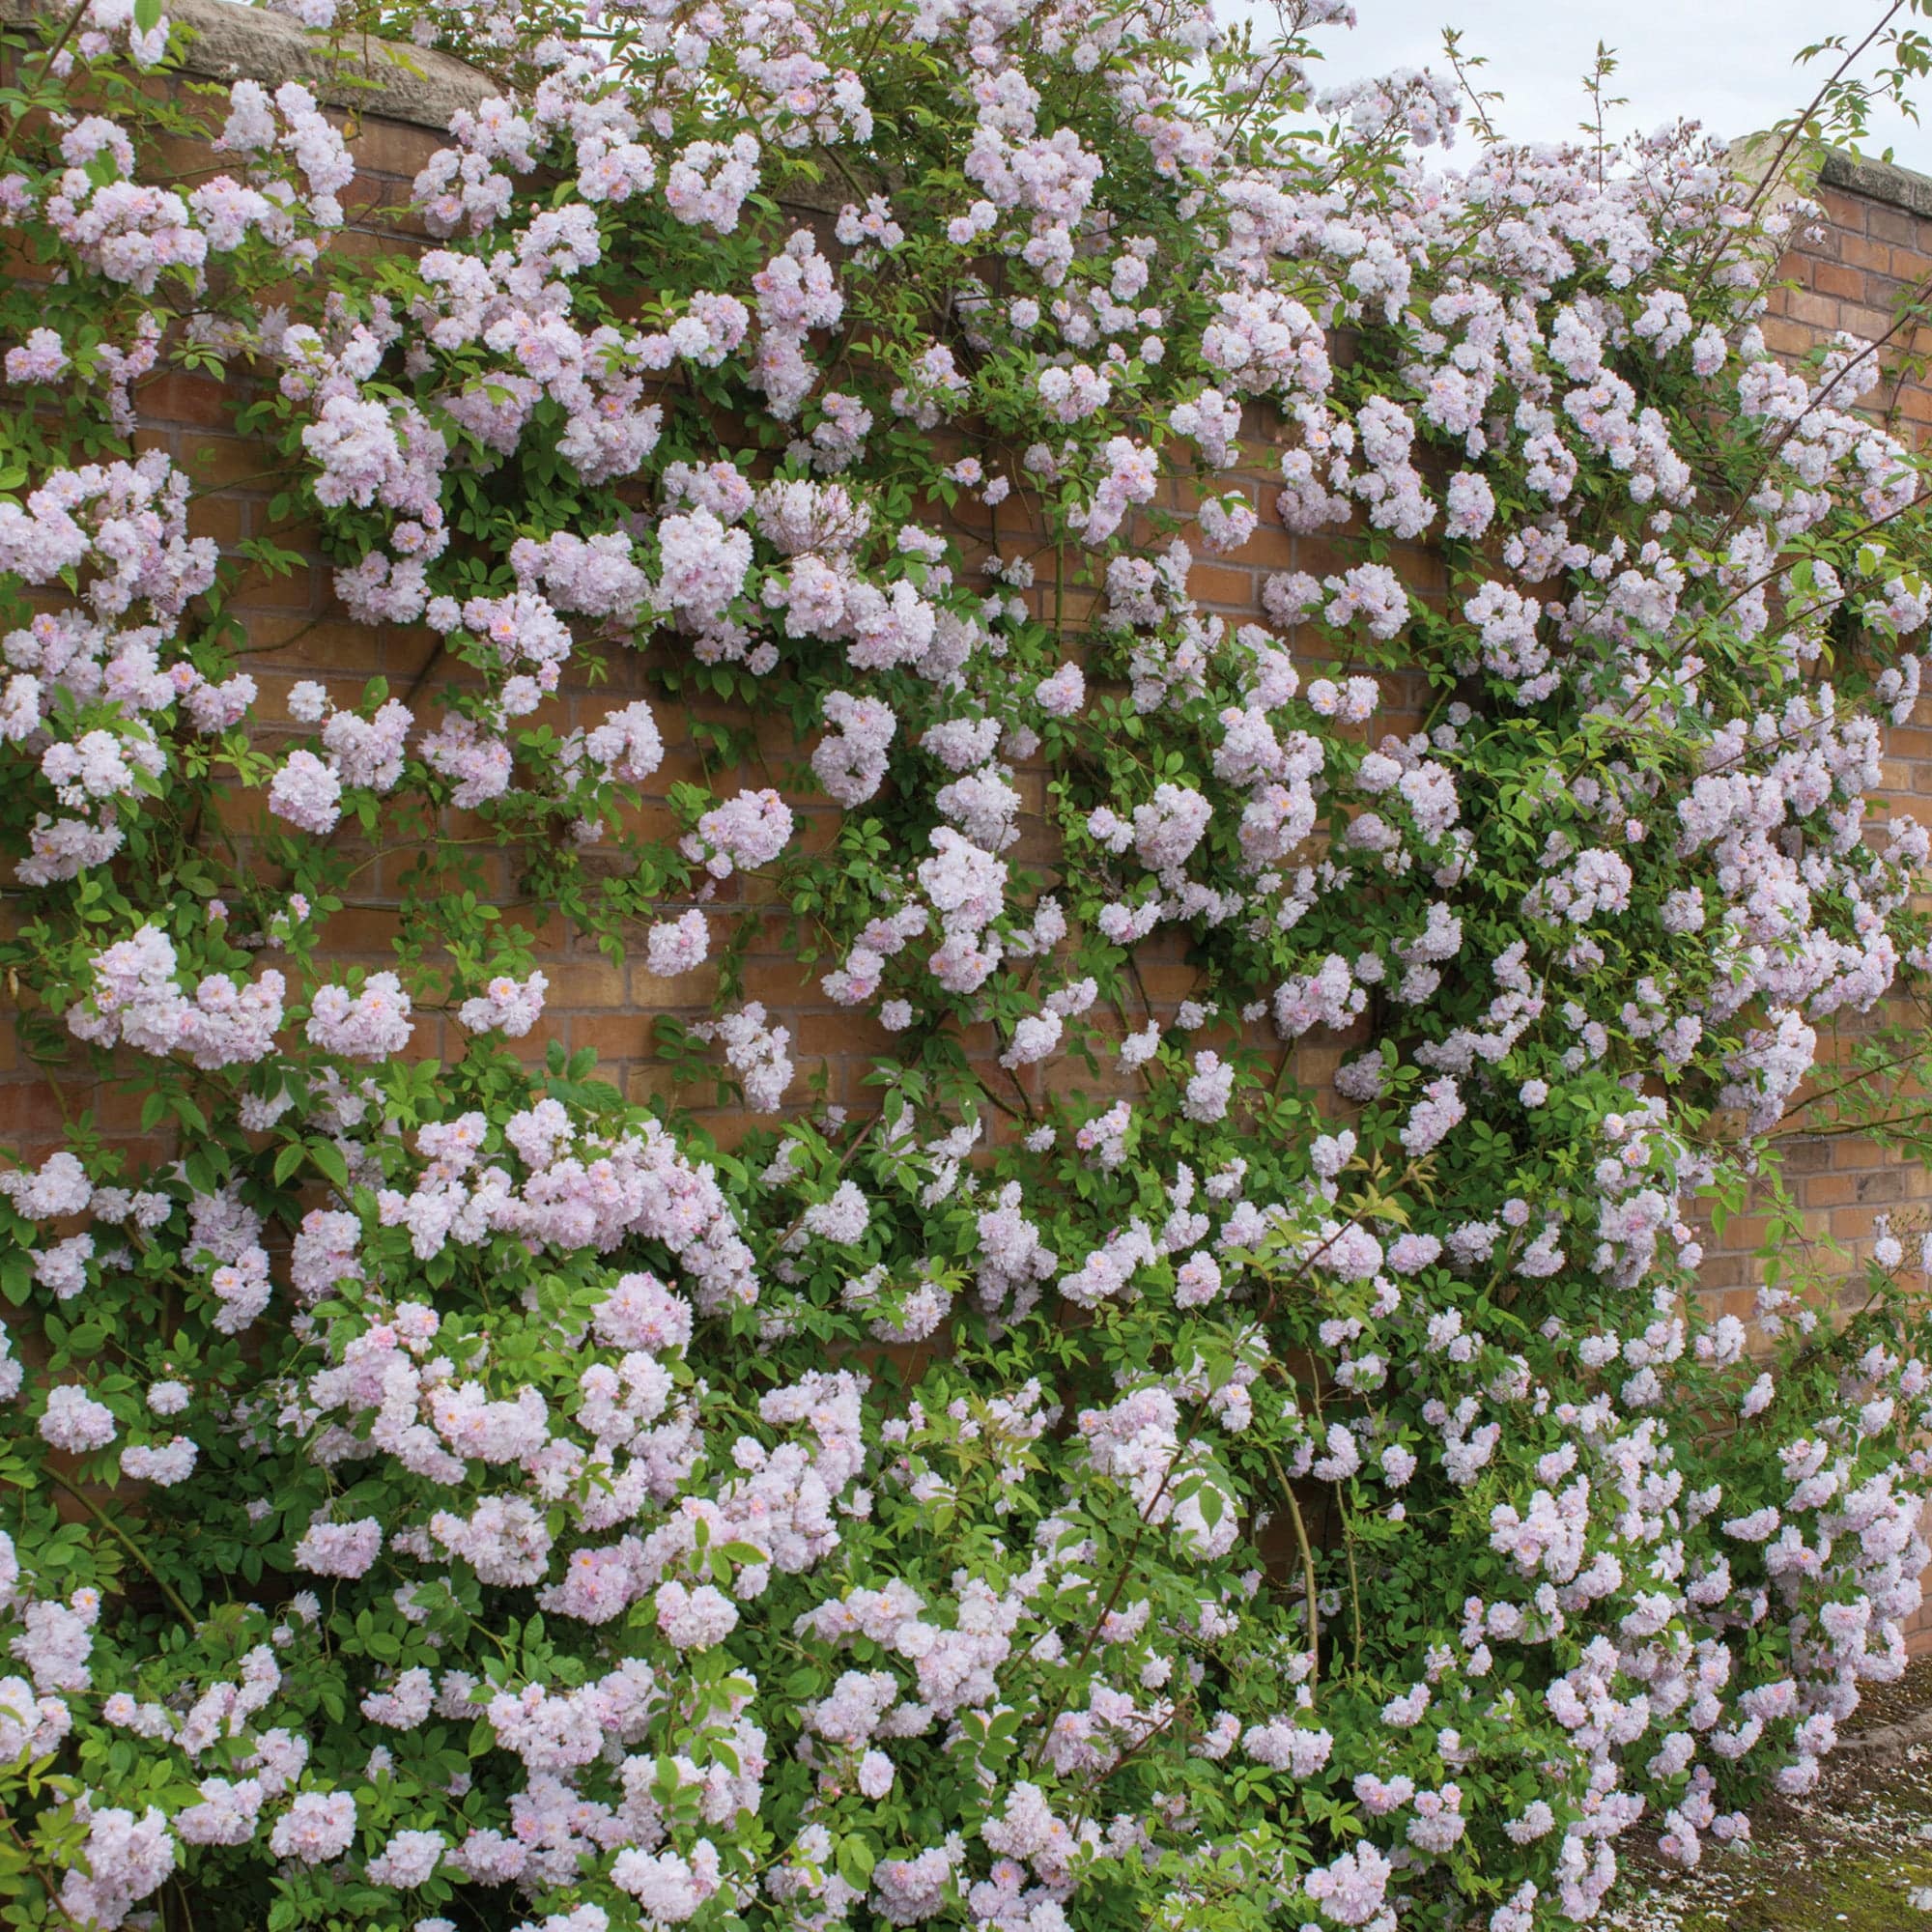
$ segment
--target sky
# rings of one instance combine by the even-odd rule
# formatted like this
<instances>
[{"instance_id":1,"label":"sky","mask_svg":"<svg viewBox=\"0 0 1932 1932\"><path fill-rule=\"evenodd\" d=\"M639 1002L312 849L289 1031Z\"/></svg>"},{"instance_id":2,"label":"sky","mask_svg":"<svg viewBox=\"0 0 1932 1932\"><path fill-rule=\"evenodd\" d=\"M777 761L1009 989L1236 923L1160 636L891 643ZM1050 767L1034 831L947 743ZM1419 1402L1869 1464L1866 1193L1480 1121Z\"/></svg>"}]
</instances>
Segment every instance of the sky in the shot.
<instances>
[{"instance_id":1,"label":"sky","mask_svg":"<svg viewBox=\"0 0 1932 1932\"><path fill-rule=\"evenodd\" d=\"M1505 97L1496 123L1504 136L1528 140L1560 139L1573 134L1587 106L1580 83L1602 39L1619 57L1609 92L1628 98L1612 125L1619 132L1645 131L1679 116L1694 117L1725 139L1761 129L1808 101L1840 56L1825 56L1804 68L1793 64L1798 50L1834 31L1854 45L1885 12L1880 0L1354 0L1360 24L1351 32L1324 28L1318 35L1334 80L1425 65L1440 69L1441 27L1460 27L1464 52L1484 54L1490 62L1478 83ZM1932 81L1919 83L1922 127L1892 114L1861 146L1874 157L1890 144L1897 164L1932 174Z\"/></svg>"}]
</instances>

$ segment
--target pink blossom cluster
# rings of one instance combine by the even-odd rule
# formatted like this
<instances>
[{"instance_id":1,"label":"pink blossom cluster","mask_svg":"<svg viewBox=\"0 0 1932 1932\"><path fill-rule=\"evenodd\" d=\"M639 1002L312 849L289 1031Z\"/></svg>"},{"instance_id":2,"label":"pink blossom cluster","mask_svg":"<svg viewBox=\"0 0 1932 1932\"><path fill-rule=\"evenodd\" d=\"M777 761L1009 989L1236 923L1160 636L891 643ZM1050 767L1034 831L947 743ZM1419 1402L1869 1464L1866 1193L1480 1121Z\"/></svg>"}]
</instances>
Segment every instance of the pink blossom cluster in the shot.
<instances>
[{"instance_id":1,"label":"pink blossom cluster","mask_svg":"<svg viewBox=\"0 0 1932 1932\"><path fill-rule=\"evenodd\" d=\"M1721 156L1685 128L1613 154L1489 145L1459 169L1416 152L1449 145L1458 96L1438 76L1315 86L1303 30L1348 13L1309 0L1267 58L1189 8L917 2L893 35L838 8L464 15L459 31L512 80L466 110L419 180L421 257L298 284L341 218L349 151L311 95L240 79L218 149L244 178L150 185L132 133L99 114L57 116L0 189L57 262L44 320L13 329L8 381L71 379L92 440L0 504L0 755L17 775L30 942L9 957L104 1081L142 1054L143 1131L185 1130L164 1157L103 1150L91 1122L1 1179L0 1426L38 1487L0 1542L0 1759L71 1751L58 1903L126 1923L177 1873L231 1879L249 1924L332 1889L575 1932L726 1914L805 1931L962 1918L1003 1932L1141 1923L1231 1893L1284 1923L1397 1931L1448 1920L1469 1868L1497 1877L1487 1932L1581 1922L1618 1874L1618 1839L1654 1816L1667 1858L1742 1835L1734 1793L1812 1787L1866 1686L1897 1676L1925 1562L1932 1342L1913 1309L1903 1217L1875 1236L1861 1325L1842 1329L1792 1288L1714 1319L1690 1296L1713 1190L1742 1189L1847 1014L1868 1014L1932 961L1916 899L1928 835L1872 835L1889 724L1923 682L1917 461L1857 409L1878 358L1849 339L1796 371L1770 354L1749 259L1762 220ZM454 681L422 716L410 696L235 668L195 600L235 578L187 531L189 483L163 456L99 462L133 384L191 346L257 359L273 396L251 403L296 467L352 623L425 624ZM717 955L709 1016L664 1033L668 1073L743 1107L694 1119L652 1069L634 1102L597 1080L519 921L526 897L653 976L683 980ZM781 923L819 993L882 1024L872 1064L826 1065L820 1017L745 998L749 922ZM80 1458L88 1478L171 1492L142 1507L163 1617L104 1615L126 1544L44 1501ZM1269 524L1336 548L1265 581L1258 611L1216 611L1189 586ZM374 891L403 935L387 967L317 957L323 921ZM213 1613L186 1525L273 1576ZM286 828L264 854L223 850L230 775ZM157 52L114 0L92 0L84 60ZM449 1009L471 1039L447 1065L412 1060L417 1018ZM799 226L786 195L827 168L856 199ZM1422 596L1396 545L1440 540L1447 596ZM308 741L263 743L257 672ZM1393 673L1421 672L1432 704L1406 718Z\"/></svg>"}]
</instances>

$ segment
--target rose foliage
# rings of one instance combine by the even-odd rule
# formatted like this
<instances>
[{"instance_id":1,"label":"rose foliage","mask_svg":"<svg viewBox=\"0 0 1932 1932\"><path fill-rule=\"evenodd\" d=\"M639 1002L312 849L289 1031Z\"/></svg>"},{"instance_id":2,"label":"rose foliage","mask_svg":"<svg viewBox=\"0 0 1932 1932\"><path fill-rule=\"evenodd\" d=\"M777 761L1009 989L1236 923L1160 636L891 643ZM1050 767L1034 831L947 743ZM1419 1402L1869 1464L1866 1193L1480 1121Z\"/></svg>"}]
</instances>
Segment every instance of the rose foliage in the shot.
<instances>
[{"instance_id":1,"label":"rose foliage","mask_svg":"<svg viewBox=\"0 0 1932 1932\"><path fill-rule=\"evenodd\" d=\"M14 1925L493 1928L1547 1928L1598 1916L1634 1826L1690 1863L1768 1786L1803 1794L1918 1604L1932 1354L1900 1229L1833 1298L1776 1256L1748 1321L1697 1299L1698 1222L1775 1183L1775 1139L1841 1022L1924 983L1923 829L1874 812L1886 729L1915 704L1928 611L1918 464L1856 406L1880 372L1869 344L1780 365L1754 322L1788 222L1693 128L1555 151L1462 140L1457 89L1418 74L1329 89L1306 36L1344 10L1307 0L1267 31L1145 0L667 0L344 17L486 61L499 83L416 182L426 246L331 253L354 164L302 86L151 86L184 41L148 0L19 26L0 190L21 270L2 296L9 469L0 480L0 827L16 1025L69 1122L0 1176L8 1340L0 1378L0 1895ZM432 639L421 678L291 680L233 612L242 582L307 566L263 528L224 550L189 531L194 471L133 439L147 383L210 373L355 623ZM545 924L648 976L719 989L709 1020L661 1032L682 1098L725 1112L630 1103L554 1037L537 943ZM815 1101L781 1015L743 995L746 951L770 927L878 1048L867 1107ZM1258 540L1298 545L1245 622L1190 596L1192 566ZM381 886L400 937L383 970L344 969L330 934ZM1878 1034L1831 1079L1855 1109L1883 1090ZM140 1141L102 1126L111 1094L138 1095Z\"/></svg>"}]
</instances>

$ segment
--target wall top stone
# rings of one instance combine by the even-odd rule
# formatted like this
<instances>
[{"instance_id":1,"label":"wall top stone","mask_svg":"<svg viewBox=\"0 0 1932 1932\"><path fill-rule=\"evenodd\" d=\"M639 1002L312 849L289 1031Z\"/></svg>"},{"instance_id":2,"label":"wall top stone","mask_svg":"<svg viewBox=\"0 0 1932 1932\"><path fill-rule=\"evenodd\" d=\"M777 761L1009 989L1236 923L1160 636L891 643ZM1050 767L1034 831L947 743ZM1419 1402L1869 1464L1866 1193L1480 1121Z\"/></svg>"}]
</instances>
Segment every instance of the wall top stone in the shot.
<instances>
[{"instance_id":1,"label":"wall top stone","mask_svg":"<svg viewBox=\"0 0 1932 1932\"><path fill-rule=\"evenodd\" d=\"M1920 216L1932 217L1932 177L1879 160L1857 158L1843 152L1832 152L1822 161L1817 178L1822 185L1906 210Z\"/></svg>"},{"instance_id":2,"label":"wall top stone","mask_svg":"<svg viewBox=\"0 0 1932 1932\"><path fill-rule=\"evenodd\" d=\"M1816 185L1932 218L1932 176L1834 149L1822 157L1816 176ZM1802 191L1789 180L1792 164L1800 157L1796 143L1789 150L1773 134L1762 132L1743 136L1729 144L1732 168L1747 180L1760 182L1776 162L1780 178L1775 185L1774 205L1793 198Z\"/></svg>"},{"instance_id":3,"label":"wall top stone","mask_svg":"<svg viewBox=\"0 0 1932 1932\"><path fill-rule=\"evenodd\" d=\"M445 133L452 115L501 90L480 70L452 56L359 36L331 37L305 27L294 17L232 0L167 0L165 14L176 25L189 30L178 67L187 74L228 82L247 76L271 89L288 80L302 82L326 104ZM58 11L31 0L0 0L0 20L15 24Z\"/></svg>"}]
</instances>

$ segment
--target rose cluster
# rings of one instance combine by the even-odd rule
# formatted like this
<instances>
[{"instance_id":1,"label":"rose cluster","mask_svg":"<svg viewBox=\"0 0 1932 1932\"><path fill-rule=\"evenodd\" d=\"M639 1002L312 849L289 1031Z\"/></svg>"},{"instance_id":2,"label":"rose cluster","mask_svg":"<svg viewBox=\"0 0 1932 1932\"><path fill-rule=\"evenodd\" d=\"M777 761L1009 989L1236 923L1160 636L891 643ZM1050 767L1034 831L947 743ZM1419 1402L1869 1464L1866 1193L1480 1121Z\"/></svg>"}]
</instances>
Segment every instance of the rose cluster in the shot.
<instances>
[{"instance_id":1,"label":"rose cluster","mask_svg":"<svg viewBox=\"0 0 1932 1932\"><path fill-rule=\"evenodd\" d=\"M1687 126L1617 149L1456 149L1457 88L1415 72L1318 88L1312 29L1350 17L1338 0L1298 0L1267 45L1198 6L730 0L696 10L370 8L356 24L487 57L502 90L461 113L414 187L430 245L361 266L330 248L354 167L309 93L240 80L203 132L227 174L167 186L174 119L138 81L169 32L97 0L71 42L46 22L0 197L58 278L0 291L7 428L26 487L0 501L0 823L20 1035L67 1104L0 1172L0 1438L23 1501L0 1541L0 1785L21 1858L0 1921L146 1924L179 1894L212 1932L339 1923L609 1932L668 1926L1544 1930L1599 1917L1634 1827L1686 1864L1747 1835L1753 1794L1806 1792L1868 1684L1897 1677L1928 1551L1931 1245L1901 1218L1857 1258L1856 1295L1782 1265L1733 1313L1698 1294L1707 1210L1774 1172L1778 1129L1830 1104L1875 1132L1925 1049L1876 1030L1932 967L1923 827L1879 815L1887 730L1914 715L1932 619L1919 459L1860 411L1881 356L1849 337L1792 367L1759 327L1771 258L1793 222ZM436 656L412 684L288 676L228 611L240 577L276 553L195 535L189 472L127 444L142 376L214 368L356 626L423 626ZM708 1009L662 1032L662 1097L634 1104L566 1046L542 923ZM810 986L885 1042L863 1110L814 1095L809 1032L743 965L775 920ZM1197 560L1265 555L1252 610L1210 609ZM375 910L397 933L383 962L333 957L334 916ZM1869 1042L1828 1094L1806 1088L1853 1021Z\"/></svg>"}]
</instances>

